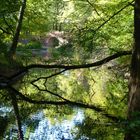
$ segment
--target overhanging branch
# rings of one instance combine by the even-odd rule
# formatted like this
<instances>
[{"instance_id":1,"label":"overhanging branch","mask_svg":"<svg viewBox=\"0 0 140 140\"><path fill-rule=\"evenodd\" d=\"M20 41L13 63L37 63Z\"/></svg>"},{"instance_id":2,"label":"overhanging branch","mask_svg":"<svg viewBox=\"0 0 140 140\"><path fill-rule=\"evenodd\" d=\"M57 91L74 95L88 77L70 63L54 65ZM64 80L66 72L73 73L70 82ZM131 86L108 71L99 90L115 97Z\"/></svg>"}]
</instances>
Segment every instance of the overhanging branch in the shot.
<instances>
[{"instance_id":1,"label":"overhanging branch","mask_svg":"<svg viewBox=\"0 0 140 140\"><path fill-rule=\"evenodd\" d=\"M120 121L120 118L119 118L107 113L103 108L93 105L86 104L72 101L68 100L62 101L55 101L39 100L34 100L27 97L20 92L18 91L14 88L10 86L7 88L12 91L23 100L30 103L35 104L40 104L45 105L43 104L49 105L53 105L57 106L58 104L59 106L68 105L74 107L78 107L87 109L91 109L97 112L99 112L106 117L107 117L115 121Z\"/></svg>"},{"instance_id":2,"label":"overhanging branch","mask_svg":"<svg viewBox=\"0 0 140 140\"><path fill-rule=\"evenodd\" d=\"M18 79L15 77L21 77L19 76L25 74L29 71L27 70L36 69L41 69L39 68L44 69L62 69L64 70L60 71L60 73L65 71L68 70L76 69L87 68L95 67L100 66L109 62L110 61L123 56L131 55L133 53L130 51L120 51L122 52L118 52L101 60L97 61L93 63L86 64L76 65L50 65L36 64L32 64L22 68L22 70L20 70L20 71L9 78L11 80L9 81L13 81L13 79ZM55 74L50 76L49 78L59 74L59 72ZM9 83L12 84L11 82Z\"/></svg>"},{"instance_id":3,"label":"overhanging branch","mask_svg":"<svg viewBox=\"0 0 140 140\"><path fill-rule=\"evenodd\" d=\"M112 60L113 60L122 56L130 55L133 53L130 51L120 51L122 52L118 52L101 60L97 61L93 63L86 64L76 65L70 65L72 66L66 65L50 65L34 64L29 65L22 71L25 71L36 68L40 68L51 69L58 68L68 70L74 69L87 68L93 67L100 66L107 63Z\"/></svg>"}]
</instances>

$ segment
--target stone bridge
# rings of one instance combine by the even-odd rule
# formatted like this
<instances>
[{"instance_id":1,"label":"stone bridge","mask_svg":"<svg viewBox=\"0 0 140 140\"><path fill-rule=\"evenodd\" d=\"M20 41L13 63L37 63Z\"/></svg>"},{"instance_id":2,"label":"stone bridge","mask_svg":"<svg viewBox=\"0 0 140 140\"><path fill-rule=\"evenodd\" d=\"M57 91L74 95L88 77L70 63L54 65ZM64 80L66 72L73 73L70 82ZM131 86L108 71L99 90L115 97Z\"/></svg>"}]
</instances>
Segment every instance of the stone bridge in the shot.
<instances>
[{"instance_id":1,"label":"stone bridge","mask_svg":"<svg viewBox=\"0 0 140 140\"><path fill-rule=\"evenodd\" d=\"M49 32L46 36L42 36L38 37L39 36L33 36L31 40L32 41L39 41L41 44L41 48L37 49L36 48L30 49L26 50L28 51L29 50L33 53L32 54L33 57L38 56L45 58L51 57L51 55L49 51L48 52L49 48L58 48L69 43L69 39L67 34L65 32L61 31L62 32L58 31L52 31L54 32ZM29 44L27 43L31 42L26 39L22 40L21 40L18 42L25 44ZM19 52L19 51L16 53L20 54L23 52ZM23 53L22 55L24 55Z\"/></svg>"}]
</instances>

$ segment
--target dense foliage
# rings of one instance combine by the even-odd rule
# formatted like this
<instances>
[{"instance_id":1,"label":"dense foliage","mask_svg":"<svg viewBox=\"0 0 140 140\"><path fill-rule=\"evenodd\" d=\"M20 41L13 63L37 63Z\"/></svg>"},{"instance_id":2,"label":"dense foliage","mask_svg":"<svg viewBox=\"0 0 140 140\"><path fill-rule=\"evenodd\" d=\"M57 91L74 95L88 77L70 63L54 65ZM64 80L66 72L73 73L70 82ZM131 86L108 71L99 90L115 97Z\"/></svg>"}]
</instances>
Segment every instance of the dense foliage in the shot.
<instances>
[{"instance_id":1,"label":"dense foliage","mask_svg":"<svg viewBox=\"0 0 140 140\"><path fill-rule=\"evenodd\" d=\"M82 135L93 139L93 136L98 139L97 132L103 133L104 139L111 140L113 136L105 136L106 132L105 128L102 129L97 125L96 129L92 128L89 124L95 120L102 123L104 122L113 121L115 117L120 121L125 120L127 116L127 105L128 85L130 62L131 56L124 56L109 62L108 61L103 65L96 65L96 67L89 67L85 69L77 68L65 68L65 66L82 65L96 62L116 53L128 51L132 49L133 43L133 35L134 29L133 18L134 10L132 1L120 0L48 0L29 0L27 1L22 23L22 27L20 30L20 34L16 48L16 56L14 62L16 61L16 68L8 58L10 48L14 41L14 37L17 31L16 28L19 21L19 11L20 11L24 1L16 0L9 0L5 1L1 0L0 11L0 76L0 80L4 77L11 79L14 74L20 72L21 69L26 67L31 64L42 65L45 67L31 69L29 68L28 72L17 82L10 84L11 89L16 89L17 93L17 98L20 115L22 116L22 121L28 124L25 119L30 119L30 116L43 108L43 112L52 123L54 123L54 119L61 121L63 116L67 115L70 121L75 112L71 107L72 105L76 106L78 101L78 103L87 105L87 109L91 105L101 108L99 109L85 110L85 117L82 124L77 124L77 134L74 139L79 139ZM37 101L48 101L59 102L66 101L69 106L60 106L56 103L52 104L57 106L43 104L39 105L29 104L32 102L22 96L18 96L18 92L31 99ZM1 89L0 100L1 100L0 105L9 107L11 102L11 97L8 91ZM123 139L123 129L120 134L117 127L114 134L116 139ZM32 123L27 130L30 132L30 128L33 132L37 126L38 122L31 122ZM6 114L11 120L10 124L14 123L13 117L15 116L10 112ZM45 65L55 65L52 69L44 66ZM87 132L86 127L91 127L91 131ZM109 127L107 133L113 129ZM56 39L51 42L50 39L54 38L53 37ZM25 100L29 103L22 101L19 100ZM17 65L19 66L17 70ZM63 67L58 67L62 65Z\"/></svg>"}]
</instances>

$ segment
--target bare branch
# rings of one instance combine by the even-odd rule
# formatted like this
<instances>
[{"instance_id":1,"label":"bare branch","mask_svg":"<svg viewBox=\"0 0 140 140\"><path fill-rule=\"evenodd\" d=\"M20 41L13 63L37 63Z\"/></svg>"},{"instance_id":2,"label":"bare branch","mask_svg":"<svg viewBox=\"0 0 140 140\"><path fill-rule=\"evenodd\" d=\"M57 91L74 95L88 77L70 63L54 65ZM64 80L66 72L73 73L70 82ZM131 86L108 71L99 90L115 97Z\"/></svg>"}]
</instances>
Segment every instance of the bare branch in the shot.
<instances>
[{"instance_id":1,"label":"bare branch","mask_svg":"<svg viewBox=\"0 0 140 140\"><path fill-rule=\"evenodd\" d=\"M86 104L72 101L67 100L69 101L50 101L42 100L40 101L31 99L27 97L18 91L14 88L10 86L9 87L8 86L9 90L11 90L23 100L30 103L35 104L42 104L53 105L57 106L58 104L59 106L68 105L73 107L77 106L76 107L84 108L93 109L94 111L102 113L103 116L104 114L104 116L109 118L115 121L121 121L119 120L123 118L118 118L112 115L107 113L103 108L93 105Z\"/></svg>"},{"instance_id":2,"label":"bare branch","mask_svg":"<svg viewBox=\"0 0 140 140\"><path fill-rule=\"evenodd\" d=\"M72 66L66 65L49 65L35 64L27 65L29 66L25 67L23 71L25 71L36 68L40 68L51 69L58 68L68 70L74 69L87 68L93 67L100 66L107 63L112 60L113 60L122 56L130 55L133 53L130 51L120 51L122 52L118 52L101 60L97 61L93 63L86 64L76 65L70 65Z\"/></svg>"},{"instance_id":3,"label":"bare branch","mask_svg":"<svg viewBox=\"0 0 140 140\"><path fill-rule=\"evenodd\" d=\"M51 78L60 74L66 71L65 69L61 71L53 74L49 76L44 77L40 77L30 82L33 83L34 83L42 79L46 79Z\"/></svg>"},{"instance_id":4,"label":"bare branch","mask_svg":"<svg viewBox=\"0 0 140 140\"><path fill-rule=\"evenodd\" d=\"M87 68L100 66L109 62L110 61L123 56L131 55L133 53L130 51L120 51L122 52L118 52L101 60L97 61L93 63L86 64L76 65L48 65L36 64L32 64L22 68L20 71L13 75L14 76L9 77L9 80L14 81L13 79L19 79L16 77L20 77L20 75L22 76L23 74L27 74L29 70L37 68L35 69L54 69L58 68L59 69L63 69L63 70L55 74L48 77L49 78L50 78L63 72L69 70L76 69ZM36 81L31 81L34 82ZM10 84L10 81L9 82Z\"/></svg>"},{"instance_id":5,"label":"bare branch","mask_svg":"<svg viewBox=\"0 0 140 140\"><path fill-rule=\"evenodd\" d=\"M42 89L34 83L31 83L32 85L36 87L39 91L42 91L47 92L54 96L59 97L61 99L65 101L69 101L70 100L66 99L58 94L56 93L54 93L50 91L47 89Z\"/></svg>"},{"instance_id":6,"label":"bare branch","mask_svg":"<svg viewBox=\"0 0 140 140\"><path fill-rule=\"evenodd\" d=\"M59 69L63 69L63 70L59 72L54 74L44 78L50 78L59 74L67 70L77 69L86 68L95 67L100 66L109 62L110 61L120 57L123 56L131 55L133 53L130 51L121 51L123 52L118 52L101 60L97 61L93 63L78 65L69 65L71 66L67 65L48 65L36 64L32 64L22 68L21 70L12 76L7 79L6 77L6 82L4 82L0 83L0 87L1 89L4 88L8 88L6 87L13 84L11 83L13 83L19 79L24 75L28 73L28 70L37 68L38 69L42 68L43 69L54 69L58 68ZM37 81L35 80L33 81L31 82L33 82ZM39 77L38 81L40 79Z\"/></svg>"}]
</instances>

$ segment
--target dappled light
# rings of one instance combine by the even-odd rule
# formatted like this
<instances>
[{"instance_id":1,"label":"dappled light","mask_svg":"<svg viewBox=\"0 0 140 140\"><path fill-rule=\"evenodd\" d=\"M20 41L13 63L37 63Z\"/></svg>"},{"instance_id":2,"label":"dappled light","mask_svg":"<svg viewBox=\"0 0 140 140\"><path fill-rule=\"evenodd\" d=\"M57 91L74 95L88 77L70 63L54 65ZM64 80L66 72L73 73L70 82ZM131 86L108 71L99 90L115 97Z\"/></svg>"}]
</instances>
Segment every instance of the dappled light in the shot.
<instances>
[{"instance_id":1,"label":"dappled light","mask_svg":"<svg viewBox=\"0 0 140 140\"><path fill-rule=\"evenodd\" d=\"M1 1L0 8L0 125L0 139L9 140L93 140L140 140L140 123L139 119L140 115L140 54L140 43L139 39L140 29L140 20L139 16L140 12L140 4L139 0L115 0L111 1L107 0L85 0L81 1L77 0L9 0L5 1Z\"/></svg>"}]
</instances>

